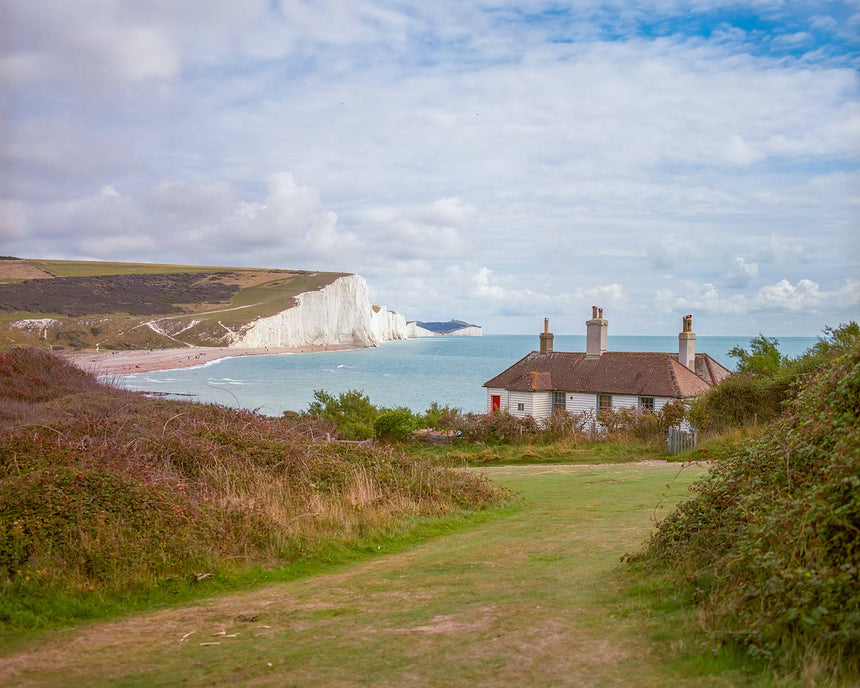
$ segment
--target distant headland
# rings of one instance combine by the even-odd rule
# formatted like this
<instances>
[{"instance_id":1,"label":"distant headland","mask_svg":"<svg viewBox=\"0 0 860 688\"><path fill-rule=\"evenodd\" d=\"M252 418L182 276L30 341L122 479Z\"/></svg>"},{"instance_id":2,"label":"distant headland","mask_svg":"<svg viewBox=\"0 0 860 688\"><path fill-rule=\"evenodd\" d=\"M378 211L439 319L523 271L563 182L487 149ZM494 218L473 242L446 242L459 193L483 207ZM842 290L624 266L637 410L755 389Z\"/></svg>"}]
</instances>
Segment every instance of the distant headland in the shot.
<instances>
[{"instance_id":1,"label":"distant headland","mask_svg":"<svg viewBox=\"0 0 860 688\"><path fill-rule=\"evenodd\" d=\"M453 320L443 322L435 321L411 321L407 323L409 337L442 336L482 336L483 332L481 326L469 323L459 320Z\"/></svg>"}]
</instances>

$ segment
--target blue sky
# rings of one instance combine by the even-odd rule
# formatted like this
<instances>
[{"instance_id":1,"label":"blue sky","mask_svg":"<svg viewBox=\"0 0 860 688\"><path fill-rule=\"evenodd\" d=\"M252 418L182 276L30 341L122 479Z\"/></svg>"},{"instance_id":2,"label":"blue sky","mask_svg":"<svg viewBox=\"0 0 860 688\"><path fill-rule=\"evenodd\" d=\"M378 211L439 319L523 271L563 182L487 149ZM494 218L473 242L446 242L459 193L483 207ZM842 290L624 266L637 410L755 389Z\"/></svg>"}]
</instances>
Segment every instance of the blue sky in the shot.
<instances>
[{"instance_id":1,"label":"blue sky","mask_svg":"<svg viewBox=\"0 0 860 688\"><path fill-rule=\"evenodd\" d=\"M699 334L817 335L825 326L860 318L860 1L824 2L681 0L619 2L320 0L147 0L9 0L0 12L0 75L3 121L0 193L0 254L35 257L190 263L348 271L365 275L378 302L418 320L466 319L497 333L536 333L547 316L556 334L580 334L594 304L603 306L614 334L675 334L685 313L693 313Z\"/></svg>"}]
</instances>

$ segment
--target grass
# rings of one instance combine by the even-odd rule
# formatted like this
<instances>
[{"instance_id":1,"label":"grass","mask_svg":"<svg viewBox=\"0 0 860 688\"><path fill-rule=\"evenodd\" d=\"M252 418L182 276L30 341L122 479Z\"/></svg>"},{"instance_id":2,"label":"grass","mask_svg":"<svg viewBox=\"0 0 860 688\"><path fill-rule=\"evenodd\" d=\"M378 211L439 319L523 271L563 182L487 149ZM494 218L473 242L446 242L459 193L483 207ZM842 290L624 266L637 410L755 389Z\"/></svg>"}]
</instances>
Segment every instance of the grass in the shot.
<instances>
[{"instance_id":1,"label":"grass","mask_svg":"<svg viewBox=\"0 0 860 688\"><path fill-rule=\"evenodd\" d=\"M226 585L242 585L269 569L282 569L302 562L347 559L377 540L388 543L407 536L426 519L432 525L437 519L498 504L508 496L476 476L433 467L389 448L363 448L313 441L325 434L306 421L271 418L215 406L152 399L101 385L91 376L41 351L16 349L0 356L0 633L7 637L163 603L165 599L196 596L195 573L209 573Z\"/></svg>"},{"instance_id":2,"label":"grass","mask_svg":"<svg viewBox=\"0 0 860 688\"><path fill-rule=\"evenodd\" d=\"M448 535L365 560L242 592L114 622L49 634L0 658L0 682L25 682L29 685L202 686L246 684L276 686L432 685L437 686L699 686L760 688L801 684L769 675L763 667L715 646L697 630L695 615L675 593L620 562L621 557L641 547L656 515L682 498L689 483L704 472L702 468L665 464L591 467L514 466L485 469L494 481L523 495L523 504L515 510L486 512L480 520L450 526Z\"/></svg>"},{"instance_id":3,"label":"grass","mask_svg":"<svg viewBox=\"0 0 860 688\"><path fill-rule=\"evenodd\" d=\"M249 268L240 268L188 265L181 265L96 261L45 260L33 259L26 259L27 263L35 267L46 271L58 277L83 277L103 275L140 274L166 274L196 272L204 273L224 271L238 271L253 270Z\"/></svg>"},{"instance_id":4,"label":"grass","mask_svg":"<svg viewBox=\"0 0 860 688\"><path fill-rule=\"evenodd\" d=\"M675 460L659 441L619 440L593 443L567 440L538 444L519 445L509 444L488 445L476 444L432 445L412 444L407 446L408 453L439 465L480 467L535 464L597 464L628 463L634 461L658 459L665 460Z\"/></svg>"},{"instance_id":5,"label":"grass","mask_svg":"<svg viewBox=\"0 0 860 688\"><path fill-rule=\"evenodd\" d=\"M240 289L230 302L181 304L182 313L165 313L160 316L129 316L116 313L89 315L83 318L67 317L49 313L35 313L16 311L0 314L0 349L15 346L44 346L49 343L56 348L153 348L181 346L185 343L198 346L224 345L225 328L221 323L237 327L261 317L272 316L292 306L296 295L326 286L346 273L185 265L173 265L87 261L27 260L28 264L58 277L88 277L110 275L197 273L221 273L220 280L236 284ZM40 330L31 332L12 327L18 320L49 317L57 321L45 334ZM157 333L145 325L153 319L170 334L177 333L178 340Z\"/></svg>"},{"instance_id":6,"label":"grass","mask_svg":"<svg viewBox=\"0 0 860 688\"><path fill-rule=\"evenodd\" d=\"M688 461L720 461L728 459L754 442L760 437L765 428L764 424L725 429L718 433L710 434L700 438L695 449L677 454L677 460Z\"/></svg>"},{"instance_id":7,"label":"grass","mask_svg":"<svg viewBox=\"0 0 860 688\"><path fill-rule=\"evenodd\" d=\"M248 322L256 318L274 315L294 305L294 298L301 293L318 290L346 273L310 273L298 272L261 283L244 287L233 299L230 308L242 308L236 311L219 313L208 316L204 313L199 314L201 319L216 319L225 322Z\"/></svg>"}]
</instances>

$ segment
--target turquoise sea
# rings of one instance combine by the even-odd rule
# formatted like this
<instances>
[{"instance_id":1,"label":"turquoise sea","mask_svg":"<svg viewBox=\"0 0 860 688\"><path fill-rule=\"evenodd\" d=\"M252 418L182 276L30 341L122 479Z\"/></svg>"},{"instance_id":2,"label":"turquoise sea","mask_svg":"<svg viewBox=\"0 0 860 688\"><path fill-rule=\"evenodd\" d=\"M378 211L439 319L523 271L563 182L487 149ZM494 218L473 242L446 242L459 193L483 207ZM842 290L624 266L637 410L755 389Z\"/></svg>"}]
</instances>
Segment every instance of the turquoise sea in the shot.
<instances>
[{"instance_id":1,"label":"turquoise sea","mask_svg":"<svg viewBox=\"0 0 860 688\"><path fill-rule=\"evenodd\" d=\"M120 376L117 383L129 389L181 395L185 398L254 410L267 415L280 415L284 410L298 411L306 409L313 399L313 391L321 388L334 395L352 389L363 390L375 405L390 407L404 406L421 413L434 401L468 411L481 412L485 411L486 393L482 384L530 352L538 348L538 335L486 335L482 337L433 337L390 342L376 348L331 352L236 357L225 359L199 367ZM677 351L677 337L655 336L609 336L608 349L616 351ZM716 337L698 336L696 343L696 352L706 352L731 370L736 362L727 354L735 345L748 348L750 337ZM780 351L791 358L799 355L817 342L815 337L778 337ZM555 351L585 351L585 335L556 336L554 340Z\"/></svg>"}]
</instances>

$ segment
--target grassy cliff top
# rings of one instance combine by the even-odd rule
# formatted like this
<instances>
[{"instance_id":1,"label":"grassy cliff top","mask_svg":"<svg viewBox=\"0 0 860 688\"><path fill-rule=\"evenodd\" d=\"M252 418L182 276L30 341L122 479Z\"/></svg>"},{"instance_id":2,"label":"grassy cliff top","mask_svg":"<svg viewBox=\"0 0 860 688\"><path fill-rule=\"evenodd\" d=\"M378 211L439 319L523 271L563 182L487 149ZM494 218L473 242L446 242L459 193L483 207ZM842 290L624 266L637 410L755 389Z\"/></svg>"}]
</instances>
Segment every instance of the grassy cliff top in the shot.
<instances>
[{"instance_id":1,"label":"grassy cliff top","mask_svg":"<svg viewBox=\"0 0 860 688\"><path fill-rule=\"evenodd\" d=\"M39 336L55 348L131 348L175 346L176 340L157 337L158 332L149 327L142 333L140 327L154 320L176 326L173 330L196 328L186 343L199 345L218 344L220 322L232 328L292 307L298 294L322 289L347 273L276 269L89 261L40 260L4 257L0 262L0 348L38 343ZM51 336L15 324L28 319L52 319Z\"/></svg>"}]
</instances>

